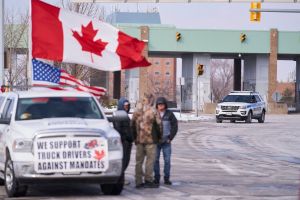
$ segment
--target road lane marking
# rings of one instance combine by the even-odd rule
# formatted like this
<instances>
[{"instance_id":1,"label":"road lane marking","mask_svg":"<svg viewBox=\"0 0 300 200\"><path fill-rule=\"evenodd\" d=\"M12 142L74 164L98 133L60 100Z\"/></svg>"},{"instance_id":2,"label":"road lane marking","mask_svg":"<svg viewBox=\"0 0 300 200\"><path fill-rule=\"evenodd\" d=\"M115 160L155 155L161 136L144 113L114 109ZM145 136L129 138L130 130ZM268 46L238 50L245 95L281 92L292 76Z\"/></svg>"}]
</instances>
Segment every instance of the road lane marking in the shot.
<instances>
[{"instance_id":1,"label":"road lane marking","mask_svg":"<svg viewBox=\"0 0 300 200\"><path fill-rule=\"evenodd\" d=\"M229 167L229 166L222 163L218 163L217 166L218 166L225 171L231 175L232 175L236 176L240 174L235 170Z\"/></svg>"}]
</instances>

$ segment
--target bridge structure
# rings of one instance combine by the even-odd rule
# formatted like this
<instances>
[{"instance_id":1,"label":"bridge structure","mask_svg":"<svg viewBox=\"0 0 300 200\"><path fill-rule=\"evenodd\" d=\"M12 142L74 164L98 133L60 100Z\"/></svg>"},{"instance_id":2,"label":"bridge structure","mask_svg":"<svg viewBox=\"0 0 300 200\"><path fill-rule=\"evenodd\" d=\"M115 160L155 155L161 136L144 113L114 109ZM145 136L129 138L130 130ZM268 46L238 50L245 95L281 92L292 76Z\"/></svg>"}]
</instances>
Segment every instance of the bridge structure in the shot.
<instances>
[{"instance_id":1,"label":"bridge structure","mask_svg":"<svg viewBox=\"0 0 300 200\"><path fill-rule=\"evenodd\" d=\"M183 101L182 108L185 110L194 110L200 106L205 106L211 102L210 59L215 58L230 59L234 59L234 90L254 90L260 93L270 105L275 103L271 96L276 92L277 76L277 60L292 60L296 61L296 76L295 103L298 111L300 108L300 32L280 31L273 29L265 31L243 30L212 30L190 29L179 29L174 26L158 25L151 25L147 26L135 24L121 24L116 26L128 34L141 39L147 43L145 54L149 56L162 57L173 57L182 58L182 75L186 80L183 89ZM147 91L148 83L146 78L147 74L146 69L140 69L140 95ZM202 76L197 76L196 69L197 64L204 64L204 72ZM182 38L177 41L176 36L179 32ZM242 62L244 63L243 72L242 71ZM245 38L243 41L241 35Z\"/></svg>"}]
</instances>

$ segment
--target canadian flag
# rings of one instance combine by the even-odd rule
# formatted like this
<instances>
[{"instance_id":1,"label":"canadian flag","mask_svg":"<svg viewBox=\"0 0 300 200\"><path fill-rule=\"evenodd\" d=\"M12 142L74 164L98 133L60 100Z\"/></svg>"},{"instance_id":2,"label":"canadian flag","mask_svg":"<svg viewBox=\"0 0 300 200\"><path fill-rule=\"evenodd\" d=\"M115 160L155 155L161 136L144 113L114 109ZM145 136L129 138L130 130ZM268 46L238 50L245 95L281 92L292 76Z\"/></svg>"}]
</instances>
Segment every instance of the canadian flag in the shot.
<instances>
[{"instance_id":1,"label":"canadian flag","mask_svg":"<svg viewBox=\"0 0 300 200\"><path fill-rule=\"evenodd\" d=\"M130 36L120 31L111 25L101 21L92 19L83 15L59 8L38 0L31 0L32 20L32 57L64 62L81 64L87 66L106 71L115 71L137 67L149 66L150 64L142 54L145 45L144 42Z\"/></svg>"}]
</instances>

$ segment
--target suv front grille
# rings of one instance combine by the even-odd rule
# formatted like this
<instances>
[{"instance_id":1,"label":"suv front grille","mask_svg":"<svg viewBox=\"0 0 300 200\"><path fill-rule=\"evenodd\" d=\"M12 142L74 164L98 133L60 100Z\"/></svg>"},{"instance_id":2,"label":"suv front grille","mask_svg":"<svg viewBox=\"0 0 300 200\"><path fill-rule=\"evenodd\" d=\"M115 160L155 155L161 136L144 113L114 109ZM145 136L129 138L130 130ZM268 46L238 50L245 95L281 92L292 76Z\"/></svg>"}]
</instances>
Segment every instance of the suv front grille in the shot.
<instances>
[{"instance_id":1,"label":"suv front grille","mask_svg":"<svg viewBox=\"0 0 300 200\"><path fill-rule=\"evenodd\" d=\"M222 111L223 110L230 111L237 111L239 108L239 106L221 106Z\"/></svg>"}]
</instances>

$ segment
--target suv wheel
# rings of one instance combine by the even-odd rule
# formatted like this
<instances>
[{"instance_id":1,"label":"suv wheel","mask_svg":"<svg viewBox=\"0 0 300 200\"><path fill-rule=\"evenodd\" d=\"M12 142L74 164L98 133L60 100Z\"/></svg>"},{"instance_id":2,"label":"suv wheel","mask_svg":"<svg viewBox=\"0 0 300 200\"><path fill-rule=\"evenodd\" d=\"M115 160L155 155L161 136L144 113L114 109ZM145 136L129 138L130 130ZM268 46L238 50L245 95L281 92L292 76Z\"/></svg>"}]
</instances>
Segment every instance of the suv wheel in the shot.
<instances>
[{"instance_id":1,"label":"suv wheel","mask_svg":"<svg viewBox=\"0 0 300 200\"><path fill-rule=\"evenodd\" d=\"M15 176L13 165L13 163L9 155L8 154L5 164L4 176L5 180L5 189L8 196L9 197L14 197L23 196L26 194L27 190L27 186L21 185L18 182L18 181Z\"/></svg>"},{"instance_id":2,"label":"suv wheel","mask_svg":"<svg viewBox=\"0 0 300 200\"><path fill-rule=\"evenodd\" d=\"M222 120L217 118L216 119L216 123L222 123Z\"/></svg>"},{"instance_id":3,"label":"suv wheel","mask_svg":"<svg viewBox=\"0 0 300 200\"><path fill-rule=\"evenodd\" d=\"M231 123L235 123L237 121L235 120L230 120Z\"/></svg>"},{"instance_id":4,"label":"suv wheel","mask_svg":"<svg viewBox=\"0 0 300 200\"><path fill-rule=\"evenodd\" d=\"M251 123L252 121L252 111L249 111L248 115L245 122L247 123Z\"/></svg>"},{"instance_id":5,"label":"suv wheel","mask_svg":"<svg viewBox=\"0 0 300 200\"><path fill-rule=\"evenodd\" d=\"M264 123L265 119L265 111L262 111L262 113L259 119L258 120L259 123Z\"/></svg>"},{"instance_id":6,"label":"suv wheel","mask_svg":"<svg viewBox=\"0 0 300 200\"><path fill-rule=\"evenodd\" d=\"M101 184L101 189L104 195L120 195L123 189L124 185L124 173L120 178L118 182L119 183L113 184Z\"/></svg>"}]
</instances>

